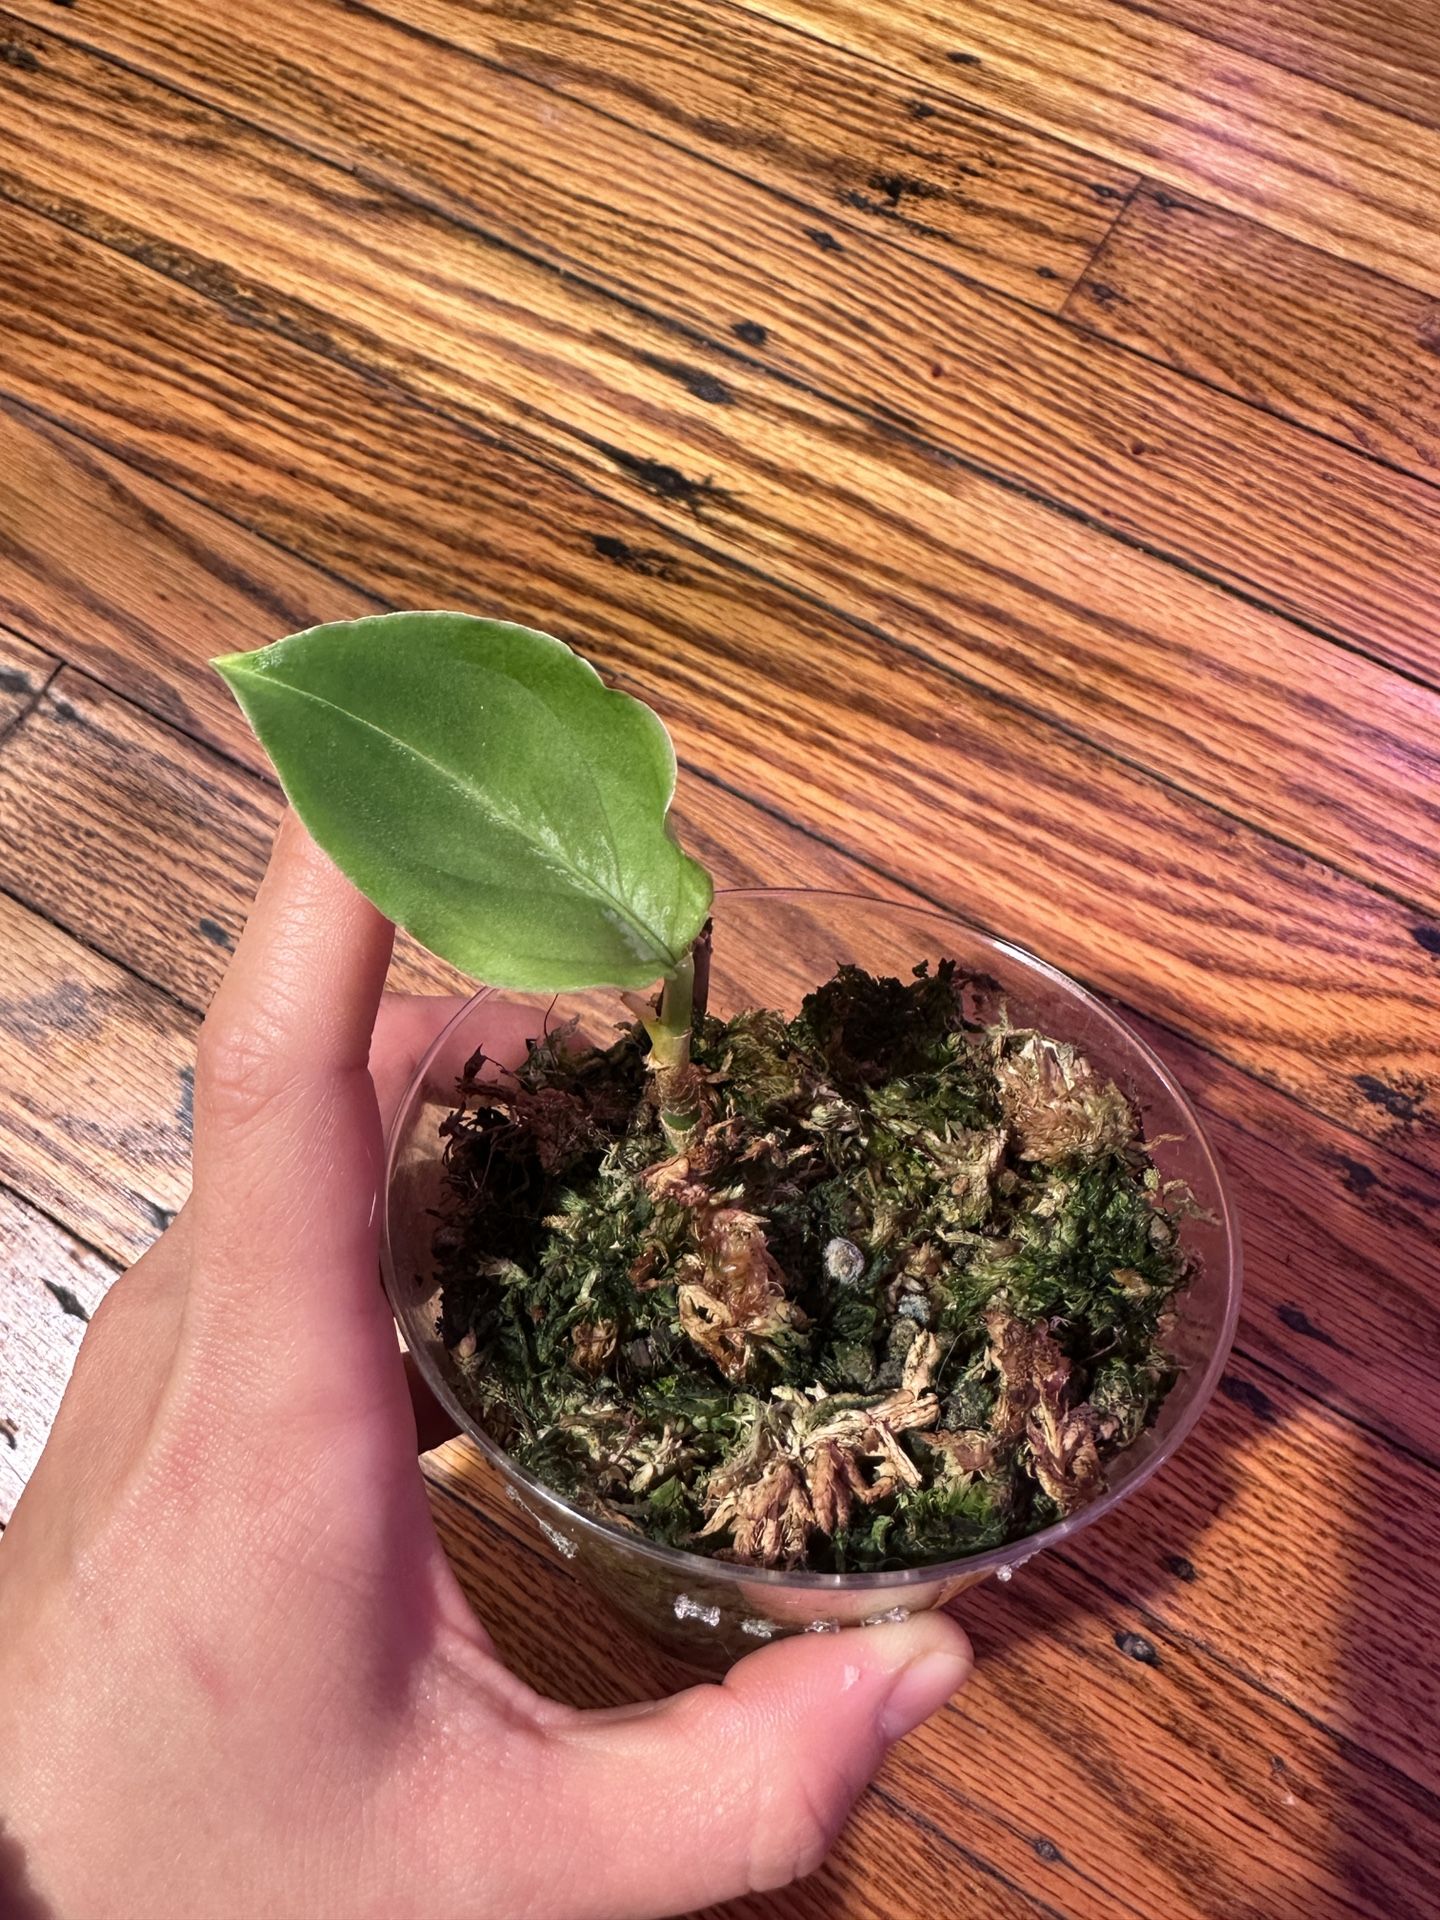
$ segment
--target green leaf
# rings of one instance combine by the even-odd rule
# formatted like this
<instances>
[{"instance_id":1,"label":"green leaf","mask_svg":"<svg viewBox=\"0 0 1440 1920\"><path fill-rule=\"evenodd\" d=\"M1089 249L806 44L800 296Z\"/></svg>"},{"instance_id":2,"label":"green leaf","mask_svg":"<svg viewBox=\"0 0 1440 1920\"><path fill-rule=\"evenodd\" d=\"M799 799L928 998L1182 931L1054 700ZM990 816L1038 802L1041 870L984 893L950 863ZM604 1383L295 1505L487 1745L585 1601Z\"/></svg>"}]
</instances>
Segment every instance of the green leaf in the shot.
<instances>
[{"instance_id":1,"label":"green leaf","mask_svg":"<svg viewBox=\"0 0 1440 1920\"><path fill-rule=\"evenodd\" d=\"M561 641L530 628L435 611L378 616L304 630L260 651L215 660L269 754L293 806L314 838L362 891L431 950L493 986L540 991L602 986L641 988L674 970L704 925L713 892L707 871L681 851L666 825L676 777L673 748L663 724L647 706L605 686L592 668Z\"/></svg>"}]
</instances>

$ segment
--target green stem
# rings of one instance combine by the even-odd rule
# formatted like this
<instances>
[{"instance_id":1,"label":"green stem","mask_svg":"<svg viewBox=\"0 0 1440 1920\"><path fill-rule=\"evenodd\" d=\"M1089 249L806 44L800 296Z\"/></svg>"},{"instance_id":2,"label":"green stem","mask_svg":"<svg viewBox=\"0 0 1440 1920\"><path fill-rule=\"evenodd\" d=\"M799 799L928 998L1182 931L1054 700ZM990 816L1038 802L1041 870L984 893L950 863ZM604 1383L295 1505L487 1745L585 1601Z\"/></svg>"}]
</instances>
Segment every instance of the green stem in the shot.
<instances>
[{"instance_id":1,"label":"green stem","mask_svg":"<svg viewBox=\"0 0 1440 1920\"><path fill-rule=\"evenodd\" d=\"M694 1006L695 966L693 953L688 952L674 972L663 983L659 1007L646 1021L651 1040L651 1065L656 1074L661 1124L672 1147L681 1152L690 1143L701 1116L694 1074L689 1071L691 1031Z\"/></svg>"},{"instance_id":2,"label":"green stem","mask_svg":"<svg viewBox=\"0 0 1440 1920\"><path fill-rule=\"evenodd\" d=\"M658 1011L654 1016L651 1031L657 1066L675 1066L688 1058L693 1007L695 972L693 952L686 954L674 972L663 981Z\"/></svg>"}]
</instances>

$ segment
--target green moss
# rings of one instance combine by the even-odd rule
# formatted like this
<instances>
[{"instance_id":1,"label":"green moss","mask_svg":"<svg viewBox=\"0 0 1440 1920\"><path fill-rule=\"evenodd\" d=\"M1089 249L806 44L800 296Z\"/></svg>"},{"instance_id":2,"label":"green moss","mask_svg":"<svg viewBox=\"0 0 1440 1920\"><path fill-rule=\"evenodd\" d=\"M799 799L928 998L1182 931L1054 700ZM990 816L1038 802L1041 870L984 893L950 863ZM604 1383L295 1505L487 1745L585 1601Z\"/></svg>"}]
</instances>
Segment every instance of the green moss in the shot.
<instances>
[{"instance_id":1,"label":"green moss","mask_svg":"<svg viewBox=\"0 0 1440 1920\"><path fill-rule=\"evenodd\" d=\"M683 1157L670 1151L655 1110L640 1027L603 1052L582 1052L554 1034L510 1077L471 1062L447 1129L448 1195L435 1245L442 1278L441 1330L475 1414L522 1464L589 1509L668 1544L764 1562L841 1570L927 1563L1016 1539L1099 1491L1104 1461L1143 1430L1171 1381L1162 1342L1164 1313L1187 1276L1177 1229L1186 1197L1163 1193L1128 1105L1063 1043L966 1020L964 980L948 962L903 982L844 968L788 1021L772 1011L696 1020L692 1048L703 1104L700 1124Z\"/></svg>"}]
</instances>

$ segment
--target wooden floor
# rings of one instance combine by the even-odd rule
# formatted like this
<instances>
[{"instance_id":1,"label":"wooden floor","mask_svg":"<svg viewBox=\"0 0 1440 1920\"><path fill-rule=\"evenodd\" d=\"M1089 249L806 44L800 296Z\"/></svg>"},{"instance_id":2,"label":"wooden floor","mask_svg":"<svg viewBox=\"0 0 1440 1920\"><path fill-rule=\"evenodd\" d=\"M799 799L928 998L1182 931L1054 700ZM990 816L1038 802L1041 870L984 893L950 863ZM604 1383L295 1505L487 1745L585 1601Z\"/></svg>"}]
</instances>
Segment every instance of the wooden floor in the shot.
<instances>
[{"instance_id":1,"label":"wooden floor","mask_svg":"<svg viewBox=\"0 0 1440 1920\"><path fill-rule=\"evenodd\" d=\"M822 1877L742 1912L818 1920L1406 1917L1440 1913L1435 1570L1440 1510L1440 839L1440 33L1432 0L255 0L13 0L0 14L0 885L0 1520L35 1460L90 1308L183 1198L194 1035L259 873L278 798L206 657L367 607L452 604L552 627L661 710L678 740L685 836L727 879L833 884L937 901L1039 951L1119 1001L1192 1090L1235 1180L1248 1234L1248 1304L1224 1390L1177 1465L1104 1526L961 1606L981 1659L968 1694L894 1756ZM453 1448L430 1459L436 1519L505 1648L540 1683L579 1701L624 1699L674 1676L521 1544L473 1465Z\"/></svg>"}]
</instances>

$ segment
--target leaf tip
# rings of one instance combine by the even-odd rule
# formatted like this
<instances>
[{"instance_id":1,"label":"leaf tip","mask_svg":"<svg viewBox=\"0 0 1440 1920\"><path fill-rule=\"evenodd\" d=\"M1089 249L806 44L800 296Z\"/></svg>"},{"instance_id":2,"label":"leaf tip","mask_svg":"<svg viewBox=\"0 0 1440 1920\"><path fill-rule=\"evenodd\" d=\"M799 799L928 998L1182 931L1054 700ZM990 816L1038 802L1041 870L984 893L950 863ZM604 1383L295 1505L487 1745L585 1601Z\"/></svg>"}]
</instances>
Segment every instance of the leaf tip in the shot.
<instances>
[{"instance_id":1,"label":"leaf tip","mask_svg":"<svg viewBox=\"0 0 1440 1920\"><path fill-rule=\"evenodd\" d=\"M209 665L228 683L233 684L234 680L248 670L247 665L253 656L244 652L236 652L210 658Z\"/></svg>"}]
</instances>

